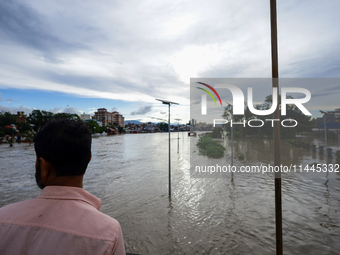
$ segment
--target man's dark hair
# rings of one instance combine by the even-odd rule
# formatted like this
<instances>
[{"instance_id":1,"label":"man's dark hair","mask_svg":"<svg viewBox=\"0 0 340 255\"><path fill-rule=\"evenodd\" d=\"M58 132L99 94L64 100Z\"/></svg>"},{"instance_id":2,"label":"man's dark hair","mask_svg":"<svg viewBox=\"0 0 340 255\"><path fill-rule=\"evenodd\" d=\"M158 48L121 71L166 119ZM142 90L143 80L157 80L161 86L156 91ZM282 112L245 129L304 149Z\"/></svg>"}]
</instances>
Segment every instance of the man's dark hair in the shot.
<instances>
[{"instance_id":1,"label":"man's dark hair","mask_svg":"<svg viewBox=\"0 0 340 255\"><path fill-rule=\"evenodd\" d=\"M66 119L52 121L38 131L34 139L34 146L38 158L42 157L53 166L56 176L70 176L83 175L85 172L91 156L91 132L87 125L81 121L74 121Z\"/></svg>"}]
</instances>

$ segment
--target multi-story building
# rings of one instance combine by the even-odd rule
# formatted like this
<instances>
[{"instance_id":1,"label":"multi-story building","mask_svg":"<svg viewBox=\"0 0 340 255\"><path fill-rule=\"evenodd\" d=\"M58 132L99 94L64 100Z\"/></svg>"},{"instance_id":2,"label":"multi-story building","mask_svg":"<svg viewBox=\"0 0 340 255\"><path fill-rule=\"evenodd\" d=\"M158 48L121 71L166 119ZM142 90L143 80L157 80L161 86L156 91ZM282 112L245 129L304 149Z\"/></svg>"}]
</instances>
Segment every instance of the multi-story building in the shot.
<instances>
[{"instance_id":1,"label":"multi-story building","mask_svg":"<svg viewBox=\"0 0 340 255\"><path fill-rule=\"evenodd\" d=\"M114 111L113 113L112 111L114 121L116 124L117 122L119 126L124 127L125 127L124 117L120 114L118 112Z\"/></svg>"},{"instance_id":2,"label":"multi-story building","mask_svg":"<svg viewBox=\"0 0 340 255\"><path fill-rule=\"evenodd\" d=\"M99 108L94 114L93 119L100 121L106 126L110 123L118 125L122 127L124 127L124 118L122 115L115 111L113 112L107 112L107 109L105 108Z\"/></svg>"},{"instance_id":3,"label":"multi-story building","mask_svg":"<svg viewBox=\"0 0 340 255\"><path fill-rule=\"evenodd\" d=\"M19 122L26 122L27 115L25 115L23 111L18 111L17 114L16 121Z\"/></svg>"}]
</instances>

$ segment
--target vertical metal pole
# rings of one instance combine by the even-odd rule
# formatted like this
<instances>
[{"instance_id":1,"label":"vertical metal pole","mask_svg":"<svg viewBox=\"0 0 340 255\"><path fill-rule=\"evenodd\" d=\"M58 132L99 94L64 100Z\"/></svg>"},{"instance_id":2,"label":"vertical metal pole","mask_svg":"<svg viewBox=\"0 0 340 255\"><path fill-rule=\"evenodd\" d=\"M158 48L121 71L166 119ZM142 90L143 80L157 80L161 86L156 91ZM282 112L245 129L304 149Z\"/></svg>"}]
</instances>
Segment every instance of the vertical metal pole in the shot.
<instances>
[{"instance_id":1,"label":"vertical metal pole","mask_svg":"<svg viewBox=\"0 0 340 255\"><path fill-rule=\"evenodd\" d=\"M169 140L169 198L171 198L171 159L170 144L170 105L172 104L169 104L169 113L168 124Z\"/></svg>"},{"instance_id":2,"label":"vertical metal pole","mask_svg":"<svg viewBox=\"0 0 340 255\"><path fill-rule=\"evenodd\" d=\"M179 138L179 120L178 122L178 140Z\"/></svg>"},{"instance_id":3,"label":"vertical metal pole","mask_svg":"<svg viewBox=\"0 0 340 255\"><path fill-rule=\"evenodd\" d=\"M279 87L278 80L278 60L277 37L277 27L276 4L276 0L270 0L270 7L271 29L271 39L272 75L272 86L277 88ZM283 255L282 230L282 211L281 188L281 173L275 173L275 207L276 229L276 255ZM275 122L274 125L273 135L274 141L274 162L275 166L280 166L281 162L280 155L280 127L278 122ZM280 119L279 102L273 115L274 119ZM277 90L277 97L279 96L278 89Z\"/></svg>"},{"instance_id":4,"label":"vertical metal pole","mask_svg":"<svg viewBox=\"0 0 340 255\"><path fill-rule=\"evenodd\" d=\"M232 123L233 119L233 115L231 112L231 166L233 166L233 128ZM231 180L233 183L233 172L231 172Z\"/></svg>"},{"instance_id":5,"label":"vertical metal pole","mask_svg":"<svg viewBox=\"0 0 340 255\"><path fill-rule=\"evenodd\" d=\"M326 114L324 114L324 122L325 138L325 152L326 160L327 170L328 168L328 157L327 142L327 134L326 119Z\"/></svg>"},{"instance_id":6,"label":"vertical metal pole","mask_svg":"<svg viewBox=\"0 0 340 255\"><path fill-rule=\"evenodd\" d=\"M178 121L178 154L179 152L179 119Z\"/></svg>"}]
</instances>

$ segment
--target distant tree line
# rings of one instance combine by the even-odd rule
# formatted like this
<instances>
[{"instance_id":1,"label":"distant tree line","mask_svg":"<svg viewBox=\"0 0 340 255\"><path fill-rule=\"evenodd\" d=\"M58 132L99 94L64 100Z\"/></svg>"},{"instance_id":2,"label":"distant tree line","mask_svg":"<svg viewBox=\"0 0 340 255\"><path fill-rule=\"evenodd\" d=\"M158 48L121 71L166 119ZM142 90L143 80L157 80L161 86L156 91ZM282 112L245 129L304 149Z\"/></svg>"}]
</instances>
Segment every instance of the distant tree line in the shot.
<instances>
[{"instance_id":1,"label":"distant tree line","mask_svg":"<svg viewBox=\"0 0 340 255\"><path fill-rule=\"evenodd\" d=\"M46 124L54 120L64 119L68 119L77 121L81 121L80 117L76 114L66 113L54 113L47 111L43 110L39 110L35 109L27 117L25 122L17 122L17 115L9 112L0 112L0 137L4 137L6 135L13 136L13 128L10 127L6 128L4 127L12 124L16 125L16 129L22 134L29 136L28 132L33 131L37 132L38 130ZM102 133L106 131L107 127L100 127L96 121L92 120L86 123L89 126L93 133ZM112 123L109 127L115 127Z\"/></svg>"}]
</instances>

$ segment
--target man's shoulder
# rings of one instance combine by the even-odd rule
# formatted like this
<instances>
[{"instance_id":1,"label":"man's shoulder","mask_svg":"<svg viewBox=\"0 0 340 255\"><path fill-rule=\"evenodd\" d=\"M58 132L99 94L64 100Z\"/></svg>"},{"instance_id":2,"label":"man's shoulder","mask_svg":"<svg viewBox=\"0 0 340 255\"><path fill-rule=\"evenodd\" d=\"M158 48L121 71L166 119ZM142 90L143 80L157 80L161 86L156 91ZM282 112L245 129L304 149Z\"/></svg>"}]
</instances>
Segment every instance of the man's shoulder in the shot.
<instances>
[{"instance_id":1,"label":"man's shoulder","mask_svg":"<svg viewBox=\"0 0 340 255\"><path fill-rule=\"evenodd\" d=\"M94 214L93 221L94 219L93 225L97 228L102 228L104 232L110 226L114 228L115 230L115 232L119 232L120 226L119 222L114 218L110 216L99 211L98 211Z\"/></svg>"},{"instance_id":2,"label":"man's shoulder","mask_svg":"<svg viewBox=\"0 0 340 255\"><path fill-rule=\"evenodd\" d=\"M62 254L67 249L75 252L71 254L82 254L91 251L96 251L96 253L90 252L92 254L103 254L113 250L121 251L121 254L125 254L121 227L118 221L105 214L102 213L92 206L83 201L42 199L35 198L12 204L0 208L0 236L4 234L5 238L0 239L0 252L2 255L1 246L14 251L25 249L30 249L31 254L38 254L37 250L43 254L51 254L52 251L58 254ZM25 242L30 244L29 248L21 246ZM13 254L22 254L22 252L13 252Z\"/></svg>"},{"instance_id":3,"label":"man's shoulder","mask_svg":"<svg viewBox=\"0 0 340 255\"><path fill-rule=\"evenodd\" d=\"M4 206L0 210L0 223L23 225L37 226L53 230L69 232L80 234L85 234L89 236L94 236L99 235L111 239L115 239L115 237L120 231L120 225L117 220L97 210L96 208L85 202L80 200L63 200L41 199L39 197Z\"/></svg>"},{"instance_id":4,"label":"man's shoulder","mask_svg":"<svg viewBox=\"0 0 340 255\"><path fill-rule=\"evenodd\" d=\"M19 222L29 222L32 217L36 217L34 216L42 209L38 199L36 198L33 198L14 203L4 206L0 208L0 222L3 223L14 223L12 224Z\"/></svg>"},{"instance_id":5,"label":"man's shoulder","mask_svg":"<svg viewBox=\"0 0 340 255\"><path fill-rule=\"evenodd\" d=\"M0 219L5 215L10 214L14 212L25 210L25 207L29 206L33 201L35 199L28 199L23 201L22 201L6 205L0 208Z\"/></svg>"}]
</instances>

